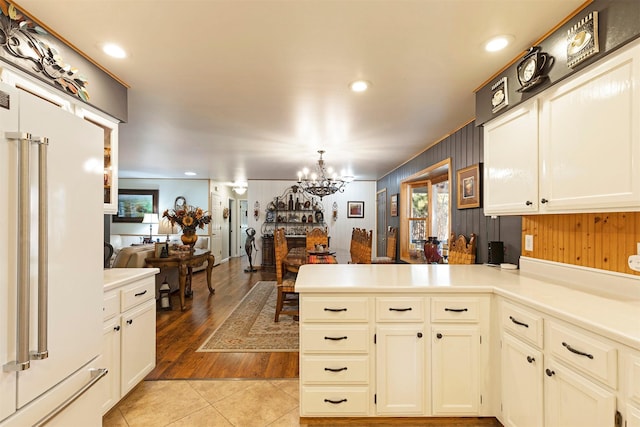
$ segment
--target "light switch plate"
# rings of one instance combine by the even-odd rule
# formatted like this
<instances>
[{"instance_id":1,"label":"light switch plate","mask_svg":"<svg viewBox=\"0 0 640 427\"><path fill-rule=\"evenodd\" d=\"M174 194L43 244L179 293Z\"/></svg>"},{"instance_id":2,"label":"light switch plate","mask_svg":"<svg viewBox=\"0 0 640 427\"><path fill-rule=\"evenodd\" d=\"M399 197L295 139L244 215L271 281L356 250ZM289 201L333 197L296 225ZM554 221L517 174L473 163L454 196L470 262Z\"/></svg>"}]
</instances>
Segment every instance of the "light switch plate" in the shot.
<instances>
[{"instance_id":1,"label":"light switch plate","mask_svg":"<svg viewBox=\"0 0 640 427\"><path fill-rule=\"evenodd\" d=\"M628 263L630 268L635 271L640 271L640 255L630 255L628 259Z\"/></svg>"},{"instance_id":2,"label":"light switch plate","mask_svg":"<svg viewBox=\"0 0 640 427\"><path fill-rule=\"evenodd\" d=\"M525 250L528 251L533 251L534 243L533 235L525 235Z\"/></svg>"}]
</instances>

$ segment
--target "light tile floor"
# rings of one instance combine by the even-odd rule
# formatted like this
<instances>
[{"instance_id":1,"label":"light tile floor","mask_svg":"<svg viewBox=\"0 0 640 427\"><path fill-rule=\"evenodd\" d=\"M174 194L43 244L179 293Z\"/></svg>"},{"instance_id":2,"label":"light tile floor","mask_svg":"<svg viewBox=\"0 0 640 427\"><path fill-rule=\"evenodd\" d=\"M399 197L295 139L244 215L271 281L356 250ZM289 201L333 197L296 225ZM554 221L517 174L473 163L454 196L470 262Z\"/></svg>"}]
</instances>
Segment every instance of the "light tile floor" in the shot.
<instances>
[{"instance_id":1,"label":"light tile floor","mask_svg":"<svg viewBox=\"0 0 640 427\"><path fill-rule=\"evenodd\" d=\"M184 380L144 381L103 418L103 427L126 427L143 426L147 427L166 426L204 426L227 427L233 426L260 427L299 427L299 383L297 379L284 380Z\"/></svg>"}]
</instances>

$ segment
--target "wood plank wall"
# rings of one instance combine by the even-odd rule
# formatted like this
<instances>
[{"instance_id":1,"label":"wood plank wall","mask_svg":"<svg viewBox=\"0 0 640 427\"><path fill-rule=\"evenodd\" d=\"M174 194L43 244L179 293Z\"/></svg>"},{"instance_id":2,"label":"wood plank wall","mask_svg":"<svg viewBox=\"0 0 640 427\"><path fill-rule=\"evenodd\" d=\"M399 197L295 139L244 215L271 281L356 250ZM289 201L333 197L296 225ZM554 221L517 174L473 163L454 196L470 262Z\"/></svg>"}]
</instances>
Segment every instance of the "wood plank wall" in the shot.
<instances>
[{"instance_id":1,"label":"wood plank wall","mask_svg":"<svg viewBox=\"0 0 640 427\"><path fill-rule=\"evenodd\" d=\"M506 216L493 219L485 216L482 207L469 209L457 209L456 204L457 196L456 171L474 164L483 162L483 133L481 127L476 127L474 122L470 122L417 155L384 176L377 181L377 192L386 188L387 196L387 226L399 227L399 216L390 217L390 203L389 198L394 194L399 193L401 181L447 158L451 158L451 210L450 227L453 232L469 236L472 232L477 235L477 250L476 263L486 263L488 258L487 242L499 240L504 242L505 252L505 262L517 264L521 251L521 216Z\"/></svg>"},{"instance_id":2,"label":"wood plank wall","mask_svg":"<svg viewBox=\"0 0 640 427\"><path fill-rule=\"evenodd\" d=\"M628 267L627 259L629 255L637 253L637 242L640 242L640 212L629 212L627 213L602 213L522 216L522 255L540 259L636 275L640 276L640 272L635 272ZM524 239L527 234L534 236L534 251L525 251Z\"/></svg>"}]
</instances>

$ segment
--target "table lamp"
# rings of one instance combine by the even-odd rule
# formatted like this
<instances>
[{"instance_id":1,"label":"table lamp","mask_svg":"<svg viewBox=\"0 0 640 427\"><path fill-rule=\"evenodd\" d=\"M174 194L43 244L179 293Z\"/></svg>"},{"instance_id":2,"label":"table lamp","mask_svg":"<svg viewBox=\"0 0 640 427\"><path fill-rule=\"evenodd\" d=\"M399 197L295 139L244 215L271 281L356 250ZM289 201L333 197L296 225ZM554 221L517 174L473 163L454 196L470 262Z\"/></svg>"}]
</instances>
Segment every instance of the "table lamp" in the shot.
<instances>
[{"instance_id":1,"label":"table lamp","mask_svg":"<svg viewBox=\"0 0 640 427\"><path fill-rule=\"evenodd\" d=\"M169 219L163 217L160 221L159 223L158 230L158 234L165 234L167 235L166 240L166 242L169 242L169 235L174 234L178 234L178 226L176 225L172 225Z\"/></svg>"},{"instance_id":2,"label":"table lamp","mask_svg":"<svg viewBox=\"0 0 640 427\"><path fill-rule=\"evenodd\" d=\"M156 213L145 213L143 219L142 223L145 224L149 224L150 229L149 242L152 242L152 230L153 224L158 224L159 222L158 214Z\"/></svg>"}]
</instances>

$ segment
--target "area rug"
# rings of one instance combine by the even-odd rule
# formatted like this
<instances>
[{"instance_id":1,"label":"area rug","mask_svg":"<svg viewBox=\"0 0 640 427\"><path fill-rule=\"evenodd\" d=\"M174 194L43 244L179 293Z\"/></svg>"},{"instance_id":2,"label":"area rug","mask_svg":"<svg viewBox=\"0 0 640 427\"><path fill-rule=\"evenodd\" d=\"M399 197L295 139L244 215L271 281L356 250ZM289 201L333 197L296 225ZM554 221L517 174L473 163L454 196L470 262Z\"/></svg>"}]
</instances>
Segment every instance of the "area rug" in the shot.
<instances>
[{"instance_id":1,"label":"area rug","mask_svg":"<svg viewBox=\"0 0 640 427\"><path fill-rule=\"evenodd\" d=\"M274 281L259 281L248 293L228 317L213 333L197 351L206 352L297 352L299 347L298 331L299 325L291 316L281 316L279 322L274 322L277 293Z\"/></svg>"}]
</instances>

